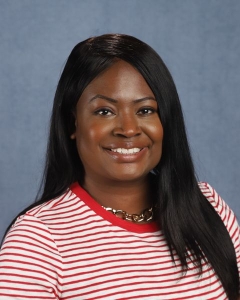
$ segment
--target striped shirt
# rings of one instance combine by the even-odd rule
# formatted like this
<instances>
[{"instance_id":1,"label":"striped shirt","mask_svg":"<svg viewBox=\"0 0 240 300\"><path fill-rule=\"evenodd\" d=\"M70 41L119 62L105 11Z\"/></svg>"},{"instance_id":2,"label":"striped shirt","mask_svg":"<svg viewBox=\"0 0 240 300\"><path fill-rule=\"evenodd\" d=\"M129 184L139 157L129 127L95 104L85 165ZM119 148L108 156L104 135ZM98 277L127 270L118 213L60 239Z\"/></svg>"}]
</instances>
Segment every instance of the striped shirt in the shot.
<instances>
[{"instance_id":1,"label":"striped shirt","mask_svg":"<svg viewBox=\"0 0 240 300\"><path fill-rule=\"evenodd\" d=\"M106 211L83 189L77 184L73 184L64 195L33 208L24 215L18 218L5 239L0 255L0 300L27 299L67 300L98 299L133 299L150 300L193 299L197 300L216 299L221 300L228 299L220 282L210 265L204 264L201 276L193 263L189 262L187 274L183 276L180 262L176 255L176 265L172 261L168 246L161 230L156 223L142 224L135 224L121 219ZM207 183L200 183L200 188L220 216L228 230L236 251L239 269L240 269L240 231L234 214L216 192Z\"/></svg>"}]
</instances>

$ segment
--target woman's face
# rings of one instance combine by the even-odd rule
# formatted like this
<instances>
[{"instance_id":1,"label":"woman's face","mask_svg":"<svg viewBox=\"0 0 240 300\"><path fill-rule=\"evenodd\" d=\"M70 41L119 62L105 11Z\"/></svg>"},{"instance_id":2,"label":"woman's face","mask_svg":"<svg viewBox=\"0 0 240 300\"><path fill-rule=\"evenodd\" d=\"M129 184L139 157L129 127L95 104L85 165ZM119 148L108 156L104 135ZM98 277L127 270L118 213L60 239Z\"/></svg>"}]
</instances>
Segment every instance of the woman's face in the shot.
<instances>
[{"instance_id":1,"label":"woman's face","mask_svg":"<svg viewBox=\"0 0 240 300\"><path fill-rule=\"evenodd\" d=\"M120 60L96 78L86 87L79 100L76 109L76 122L75 120L76 131L71 137L76 139L77 149L85 170L85 181L89 179L96 182L113 181L127 181L143 179L157 165L160 160L162 151L163 129L157 111L158 107L155 97L150 88L140 73L127 62Z\"/></svg>"}]
</instances>

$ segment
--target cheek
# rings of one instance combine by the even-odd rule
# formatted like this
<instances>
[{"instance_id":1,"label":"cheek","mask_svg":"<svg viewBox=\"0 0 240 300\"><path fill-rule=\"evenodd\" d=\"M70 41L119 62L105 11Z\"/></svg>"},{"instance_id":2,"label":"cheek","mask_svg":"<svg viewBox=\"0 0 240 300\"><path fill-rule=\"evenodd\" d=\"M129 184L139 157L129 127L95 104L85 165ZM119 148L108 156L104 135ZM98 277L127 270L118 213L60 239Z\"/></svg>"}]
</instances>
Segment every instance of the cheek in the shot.
<instances>
[{"instance_id":1,"label":"cheek","mask_svg":"<svg viewBox=\"0 0 240 300\"><path fill-rule=\"evenodd\" d=\"M95 148L103 142L104 142L104 139L109 131L109 126L107 126L98 122L88 123L87 126L83 124L79 124L77 127L76 134L77 143L78 147L79 150L84 149L84 151L88 150L89 151L94 151L94 147Z\"/></svg>"},{"instance_id":2,"label":"cheek","mask_svg":"<svg viewBox=\"0 0 240 300\"><path fill-rule=\"evenodd\" d=\"M162 144L163 138L163 128L160 121L158 121L157 125L156 123L152 124L153 125L149 127L149 134L154 144Z\"/></svg>"},{"instance_id":3,"label":"cheek","mask_svg":"<svg viewBox=\"0 0 240 300\"><path fill-rule=\"evenodd\" d=\"M157 164L158 164L161 159L162 155L162 151L163 137L164 133L163 132L163 128L160 122L159 124L152 127L151 133L151 137L153 144L153 151L152 153L155 166Z\"/></svg>"}]
</instances>

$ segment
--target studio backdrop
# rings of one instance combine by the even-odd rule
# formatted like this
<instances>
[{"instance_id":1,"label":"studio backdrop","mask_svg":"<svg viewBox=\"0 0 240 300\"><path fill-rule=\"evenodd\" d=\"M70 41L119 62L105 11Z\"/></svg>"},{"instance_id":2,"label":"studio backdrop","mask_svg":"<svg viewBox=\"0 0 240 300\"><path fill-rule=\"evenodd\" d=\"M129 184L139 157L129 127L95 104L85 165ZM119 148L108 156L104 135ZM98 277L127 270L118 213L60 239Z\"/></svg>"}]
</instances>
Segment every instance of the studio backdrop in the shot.
<instances>
[{"instance_id":1,"label":"studio backdrop","mask_svg":"<svg viewBox=\"0 0 240 300\"><path fill-rule=\"evenodd\" d=\"M88 0L0 0L0 134L1 139L0 156L0 239L7 226L17 213L33 202L36 196L43 170L50 114L56 86L65 61L74 45L86 38L105 33L123 33L132 35L151 45L161 56L169 68L175 81L180 97L184 113L189 140L199 180L209 182L220 194L240 218L240 67L240 1L233 0Z\"/></svg>"}]
</instances>

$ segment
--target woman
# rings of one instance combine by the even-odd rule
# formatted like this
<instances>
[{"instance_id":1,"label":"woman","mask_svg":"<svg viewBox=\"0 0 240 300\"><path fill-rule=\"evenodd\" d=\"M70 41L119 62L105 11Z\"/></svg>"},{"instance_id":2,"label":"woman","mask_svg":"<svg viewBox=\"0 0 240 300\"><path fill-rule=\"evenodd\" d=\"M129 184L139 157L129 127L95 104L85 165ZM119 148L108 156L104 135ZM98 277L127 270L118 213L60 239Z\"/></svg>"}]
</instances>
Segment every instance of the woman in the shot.
<instances>
[{"instance_id":1,"label":"woman","mask_svg":"<svg viewBox=\"0 0 240 300\"><path fill-rule=\"evenodd\" d=\"M240 255L239 228L231 210L207 183L197 183L187 141L182 113L175 85L166 67L156 52L140 40L126 35L110 34L88 39L76 45L69 57L59 82L54 101L42 197L21 213L8 233L2 246L0 270L0 299L185 299L237 299L239 295L239 279Z\"/></svg>"}]
</instances>

